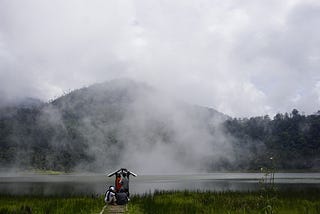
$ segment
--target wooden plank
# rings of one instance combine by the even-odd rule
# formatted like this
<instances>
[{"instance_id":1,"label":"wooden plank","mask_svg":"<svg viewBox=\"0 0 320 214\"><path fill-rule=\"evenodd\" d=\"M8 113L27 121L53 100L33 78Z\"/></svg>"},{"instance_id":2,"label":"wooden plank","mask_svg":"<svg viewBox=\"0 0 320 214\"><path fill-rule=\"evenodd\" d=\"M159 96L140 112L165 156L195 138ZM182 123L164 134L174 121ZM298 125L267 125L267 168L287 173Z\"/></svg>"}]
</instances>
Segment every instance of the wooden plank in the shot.
<instances>
[{"instance_id":1,"label":"wooden plank","mask_svg":"<svg viewBox=\"0 0 320 214\"><path fill-rule=\"evenodd\" d=\"M135 177L138 175L124 168L122 168L120 169L106 175L109 177L111 177L117 173L122 172L124 172L129 173L129 174L134 176Z\"/></svg>"},{"instance_id":2,"label":"wooden plank","mask_svg":"<svg viewBox=\"0 0 320 214\"><path fill-rule=\"evenodd\" d=\"M108 205L104 206L104 207L100 213L101 214L117 214L128 213L127 210L127 206L125 205Z\"/></svg>"}]
</instances>

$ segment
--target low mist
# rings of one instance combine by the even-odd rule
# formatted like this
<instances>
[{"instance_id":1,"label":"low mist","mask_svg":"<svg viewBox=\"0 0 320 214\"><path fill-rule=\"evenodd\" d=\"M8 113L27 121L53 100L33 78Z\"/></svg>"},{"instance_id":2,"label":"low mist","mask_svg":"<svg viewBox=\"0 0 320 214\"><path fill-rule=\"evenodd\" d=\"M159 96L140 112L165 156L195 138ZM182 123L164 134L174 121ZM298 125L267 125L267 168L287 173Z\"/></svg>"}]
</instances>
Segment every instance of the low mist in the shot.
<instances>
[{"instance_id":1,"label":"low mist","mask_svg":"<svg viewBox=\"0 0 320 214\"><path fill-rule=\"evenodd\" d=\"M318 142L319 136L319 122L320 118L318 113L306 116L295 109L290 113L278 114L271 120L268 115L248 118L231 118L211 108L191 105L177 99L144 83L133 81L129 79L117 79L112 81L101 83L75 90L47 103L39 103L39 101L26 102L15 106L0 108L0 139L1 145L0 160L2 171L11 172L22 170L31 171L37 170L44 171L49 170L80 173L104 173L113 171L119 168L127 168L139 174L172 174L244 170L251 170L256 171L263 167L275 167L286 170L305 169L315 170L319 168Z\"/></svg>"},{"instance_id":2,"label":"low mist","mask_svg":"<svg viewBox=\"0 0 320 214\"><path fill-rule=\"evenodd\" d=\"M78 165L78 169L87 169L101 171L123 167L133 170L140 173L176 173L205 171L213 167L221 169L222 166L215 166L215 164L220 163L222 159L229 161L233 160L233 150L231 145L224 136L220 126L224 119L223 115L207 108L191 106L173 99L166 95L152 89L145 85L141 86L133 84L130 89L123 94L124 98L114 102L126 102L120 106L116 106L114 110L116 111L114 117L117 117L117 113L121 112L118 116L118 120L104 122L89 116L82 117L80 132L84 134L88 146L87 153L94 158L94 163L87 165ZM116 84L112 89L122 91L129 84L125 81ZM101 109L95 109L96 112L88 112L88 115L97 115L98 111L105 111L101 105ZM104 94L102 87L101 91L97 91L96 95ZM95 99L102 100L103 99L95 96ZM132 94L128 96L127 92Z\"/></svg>"},{"instance_id":3,"label":"low mist","mask_svg":"<svg viewBox=\"0 0 320 214\"><path fill-rule=\"evenodd\" d=\"M18 145L10 163L10 167L50 169L84 172L105 172L124 167L139 173L151 174L160 173L179 173L202 172L213 170L223 170L224 164L234 162L234 150L231 144L224 134L220 124L228 117L212 109L190 105L173 98L169 95L157 90L146 84L125 79L120 79L76 90L40 107L22 108L15 113L18 119L11 118L13 131L7 135L11 143Z\"/></svg>"}]
</instances>

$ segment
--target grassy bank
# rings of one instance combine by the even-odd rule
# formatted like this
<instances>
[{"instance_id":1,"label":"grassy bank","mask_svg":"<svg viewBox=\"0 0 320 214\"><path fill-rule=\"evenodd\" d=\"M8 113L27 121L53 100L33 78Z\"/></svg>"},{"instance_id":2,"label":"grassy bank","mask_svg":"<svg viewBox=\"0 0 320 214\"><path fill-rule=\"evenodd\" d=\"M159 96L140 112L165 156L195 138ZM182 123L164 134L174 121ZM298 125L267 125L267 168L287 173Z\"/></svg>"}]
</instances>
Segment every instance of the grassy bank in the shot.
<instances>
[{"instance_id":1,"label":"grassy bank","mask_svg":"<svg viewBox=\"0 0 320 214\"><path fill-rule=\"evenodd\" d=\"M310 190L308 191L301 191L297 192L293 191L267 193L253 192L191 192L187 191L181 192L157 192L153 195L134 196L129 205L129 210L130 214L145 213L218 213L237 213L241 214L248 213L274 213L295 214L310 213L315 214L320 213L320 190Z\"/></svg>"},{"instance_id":2,"label":"grassy bank","mask_svg":"<svg viewBox=\"0 0 320 214\"><path fill-rule=\"evenodd\" d=\"M270 213L297 214L304 214L302 213L315 214L320 213L320 190L308 190L304 191L288 191L266 192L197 192L183 191L155 192L155 194L138 195L132 196L128 207L130 214L147 213L213 213L217 214L224 213L234 214L237 213L241 214L248 213L261 213L266 214ZM48 213L52 214L69 213L99 213L104 205L103 196L97 197L81 196L59 197L54 196L50 197L30 196L14 196L0 195L0 214L4 214Z\"/></svg>"},{"instance_id":3,"label":"grassy bank","mask_svg":"<svg viewBox=\"0 0 320 214\"><path fill-rule=\"evenodd\" d=\"M80 214L97 213L101 210L104 205L103 198L101 197L95 198L87 196L56 197L54 196L50 197L30 196L0 196L0 214L30 214L28 213L37 214L46 214L44 213L53 214L78 213Z\"/></svg>"}]
</instances>

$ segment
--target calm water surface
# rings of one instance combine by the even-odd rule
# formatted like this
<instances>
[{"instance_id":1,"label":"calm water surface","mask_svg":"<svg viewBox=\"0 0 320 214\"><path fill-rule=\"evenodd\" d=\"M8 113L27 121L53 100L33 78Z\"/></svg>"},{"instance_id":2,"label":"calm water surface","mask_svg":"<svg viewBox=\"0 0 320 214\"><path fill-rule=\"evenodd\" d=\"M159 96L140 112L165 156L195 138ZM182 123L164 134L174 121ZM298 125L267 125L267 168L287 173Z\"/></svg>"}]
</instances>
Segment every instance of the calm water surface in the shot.
<instances>
[{"instance_id":1,"label":"calm water surface","mask_svg":"<svg viewBox=\"0 0 320 214\"><path fill-rule=\"evenodd\" d=\"M226 191L231 190L244 191L257 190L260 188L259 181L264 175L260 173L208 173L206 174L172 175L140 175L137 177L130 177L130 190L131 194L140 194L152 192L156 190L197 190ZM86 195L99 194L103 194L108 186L114 184L113 178L109 178L105 175L101 174L79 175L32 175L11 176L0 176L0 193L18 195L24 194L45 195L77 195L82 194ZM278 189L300 189L315 188L320 190L320 173L275 173L275 182Z\"/></svg>"}]
</instances>

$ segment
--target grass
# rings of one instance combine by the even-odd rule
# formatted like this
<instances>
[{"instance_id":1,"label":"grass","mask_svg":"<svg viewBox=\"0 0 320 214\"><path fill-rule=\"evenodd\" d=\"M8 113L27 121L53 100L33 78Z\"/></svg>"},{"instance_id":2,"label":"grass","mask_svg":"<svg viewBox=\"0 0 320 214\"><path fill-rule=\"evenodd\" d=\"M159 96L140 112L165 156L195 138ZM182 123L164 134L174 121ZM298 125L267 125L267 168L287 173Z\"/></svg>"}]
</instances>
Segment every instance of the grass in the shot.
<instances>
[{"instance_id":1,"label":"grass","mask_svg":"<svg viewBox=\"0 0 320 214\"><path fill-rule=\"evenodd\" d=\"M0 198L0 214L30 214L28 213L36 214L44 214L48 213L53 214L76 213L83 214L93 213L97 213L101 210L104 205L103 199L102 197L94 198L96 197L82 196L59 197L55 196L46 197L36 196L14 196L2 195Z\"/></svg>"},{"instance_id":2,"label":"grass","mask_svg":"<svg viewBox=\"0 0 320 214\"><path fill-rule=\"evenodd\" d=\"M320 190L312 190L310 191L295 191L275 192L266 194L259 192L199 192L181 191L157 192L153 195L149 194L132 197L129 207L129 214L148 213L216 213L214 214L225 213L231 214L258 213L269 214L273 213L296 214L307 213L313 214L320 213Z\"/></svg>"},{"instance_id":3,"label":"grass","mask_svg":"<svg viewBox=\"0 0 320 214\"><path fill-rule=\"evenodd\" d=\"M210 213L221 214L253 214L257 213L268 214L274 213L285 214L313 214L320 213L320 190L314 189L312 190L296 191L252 192L208 192L186 191L157 191L153 194L137 195L132 196L128 208L130 214L149 213ZM0 195L0 214L9 214L48 213L52 214L69 213L99 213L104 205L103 196L94 197L86 196L66 196L62 197L54 196L18 196Z\"/></svg>"}]
</instances>

